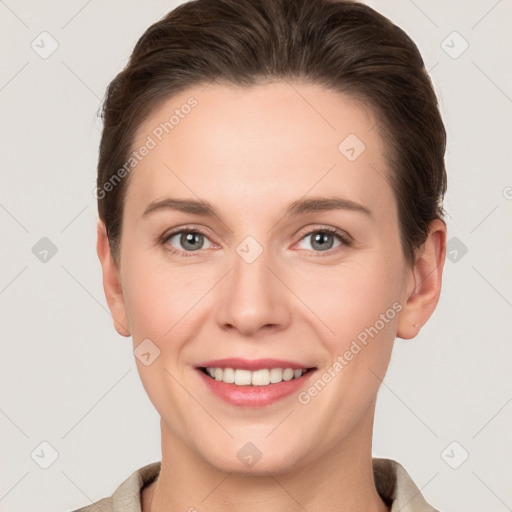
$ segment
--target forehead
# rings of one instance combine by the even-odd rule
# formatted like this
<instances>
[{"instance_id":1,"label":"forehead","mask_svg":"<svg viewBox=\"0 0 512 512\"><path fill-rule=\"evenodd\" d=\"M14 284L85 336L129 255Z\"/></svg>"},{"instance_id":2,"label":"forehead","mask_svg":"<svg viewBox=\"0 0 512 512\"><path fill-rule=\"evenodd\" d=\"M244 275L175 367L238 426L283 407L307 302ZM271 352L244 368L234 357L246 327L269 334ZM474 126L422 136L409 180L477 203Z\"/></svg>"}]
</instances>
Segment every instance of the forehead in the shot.
<instances>
[{"instance_id":1,"label":"forehead","mask_svg":"<svg viewBox=\"0 0 512 512\"><path fill-rule=\"evenodd\" d=\"M308 194L319 195L338 194L378 209L394 208L394 198L386 179L387 169L384 157L384 147L372 112L354 99L315 84L281 81L248 87L218 84L191 88L168 99L152 112L138 130L133 147L134 152L146 145L148 149L131 174L126 200L140 214L148 203L166 195L200 198L221 206L243 205L248 213L254 208L278 206Z\"/></svg>"}]
</instances>

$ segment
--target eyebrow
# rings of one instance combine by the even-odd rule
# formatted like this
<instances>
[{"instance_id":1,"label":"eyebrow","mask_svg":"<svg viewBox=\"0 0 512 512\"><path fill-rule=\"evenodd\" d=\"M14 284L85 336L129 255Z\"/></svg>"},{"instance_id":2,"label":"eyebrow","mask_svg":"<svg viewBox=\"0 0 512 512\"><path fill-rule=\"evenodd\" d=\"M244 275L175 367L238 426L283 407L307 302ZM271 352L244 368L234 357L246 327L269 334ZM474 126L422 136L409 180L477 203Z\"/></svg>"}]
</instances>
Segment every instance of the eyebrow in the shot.
<instances>
[{"instance_id":1,"label":"eyebrow","mask_svg":"<svg viewBox=\"0 0 512 512\"><path fill-rule=\"evenodd\" d=\"M325 197L313 197L297 200L289 204L285 212L284 216L298 216L321 211L344 210L352 211L362 213L369 217L373 217L371 210L365 206L348 199L337 197ZM143 214L143 217L155 212L169 209L177 211L211 217L218 216L214 208L209 202L202 200L182 199L169 197L151 202L146 208Z\"/></svg>"}]
</instances>

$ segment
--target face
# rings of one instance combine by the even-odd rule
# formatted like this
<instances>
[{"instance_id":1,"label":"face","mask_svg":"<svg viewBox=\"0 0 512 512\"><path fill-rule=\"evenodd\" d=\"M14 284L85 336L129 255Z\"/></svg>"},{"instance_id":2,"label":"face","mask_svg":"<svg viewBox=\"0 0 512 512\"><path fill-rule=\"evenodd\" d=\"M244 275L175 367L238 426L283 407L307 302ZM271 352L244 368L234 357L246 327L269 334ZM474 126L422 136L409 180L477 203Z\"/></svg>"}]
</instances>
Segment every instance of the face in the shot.
<instances>
[{"instance_id":1,"label":"face","mask_svg":"<svg viewBox=\"0 0 512 512\"><path fill-rule=\"evenodd\" d=\"M115 271L121 287L118 301L108 300L114 317L129 327L135 348L144 347L145 356L136 360L143 385L161 417L163 443L188 452L215 467L228 471L277 471L300 467L326 454L369 447L376 394L387 367L394 339L409 311L416 270L406 263L401 247L396 201L389 183L383 143L371 113L347 97L313 84L275 82L246 88L217 85L190 89L165 101L139 128L134 148L149 147L131 173L125 199L119 268Z\"/></svg>"}]
</instances>

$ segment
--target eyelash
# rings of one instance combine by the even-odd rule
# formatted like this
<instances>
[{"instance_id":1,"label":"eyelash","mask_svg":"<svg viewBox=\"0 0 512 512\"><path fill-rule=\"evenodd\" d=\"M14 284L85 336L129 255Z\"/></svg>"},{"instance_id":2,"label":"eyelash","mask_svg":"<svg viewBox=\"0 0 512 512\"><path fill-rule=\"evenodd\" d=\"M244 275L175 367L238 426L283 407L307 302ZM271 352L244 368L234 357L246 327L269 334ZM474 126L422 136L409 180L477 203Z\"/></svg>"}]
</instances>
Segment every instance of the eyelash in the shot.
<instances>
[{"instance_id":1,"label":"eyelash","mask_svg":"<svg viewBox=\"0 0 512 512\"><path fill-rule=\"evenodd\" d=\"M185 227L172 232L166 233L159 238L159 243L164 246L170 253L186 257L197 256L202 251L180 251L168 245L169 239L178 234L187 233L198 233L209 239L208 234L198 228L189 228ZM303 233L300 238L301 240L310 235L318 233L328 233L337 236L345 247L350 247L353 242L352 238L348 235L335 228L329 227L322 227ZM309 251L314 253L314 257L322 257L331 255L336 253L340 250L340 246L336 248L323 251Z\"/></svg>"}]
</instances>

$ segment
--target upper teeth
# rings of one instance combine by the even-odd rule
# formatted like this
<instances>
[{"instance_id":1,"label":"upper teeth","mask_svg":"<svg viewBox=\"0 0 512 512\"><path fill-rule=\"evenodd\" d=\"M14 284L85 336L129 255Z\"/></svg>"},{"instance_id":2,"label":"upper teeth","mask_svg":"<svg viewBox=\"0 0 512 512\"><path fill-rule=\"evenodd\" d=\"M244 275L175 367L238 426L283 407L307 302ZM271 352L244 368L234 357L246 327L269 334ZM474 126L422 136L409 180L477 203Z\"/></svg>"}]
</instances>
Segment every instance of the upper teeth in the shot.
<instances>
[{"instance_id":1,"label":"upper teeth","mask_svg":"<svg viewBox=\"0 0 512 512\"><path fill-rule=\"evenodd\" d=\"M215 380L237 385L243 385L264 386L273 383L277 383L290 380L301 377L307 370L299 369L283 368L262 369L254 371L240 369L226 368L221 368L207 367L207 373Z\"/></svg>"}]
</instances>

